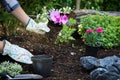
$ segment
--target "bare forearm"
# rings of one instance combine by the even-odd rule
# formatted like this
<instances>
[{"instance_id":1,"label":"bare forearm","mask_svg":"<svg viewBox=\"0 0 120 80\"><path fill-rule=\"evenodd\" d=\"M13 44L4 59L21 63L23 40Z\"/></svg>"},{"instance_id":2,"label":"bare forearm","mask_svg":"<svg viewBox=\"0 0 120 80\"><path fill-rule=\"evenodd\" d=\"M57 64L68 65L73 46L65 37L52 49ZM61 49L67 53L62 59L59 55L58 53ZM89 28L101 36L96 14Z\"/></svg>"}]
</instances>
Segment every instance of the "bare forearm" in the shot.
<instances>
[{"instance_id":1,"label":"bare forearm","mask_svg":"<svg viewBox=\"0 0 120 80\"><path fill-rule=\"evenodd\" d=\"M13 11L12 12L13 15L25 25L23 26L26 26L28 22L28 21L30 18L24 11L20 6L18 7Z\"/></svg>"},{"instance_id":2,"label":"bare forearm","mask_svg":"<svg viewBox=\"0 0 120 80\"><path fill-rule=\"evenodd\" d=\"M18 1L16 0L0 0L0 2L5 9L9 12L12 13L13 17L14 16L25 25L27 25L28 21L30 18L24 11L21 7Z\"/></svg>"},{"instance_id":3,"label":"bare forearm","mask_svg":"<svg viewBox=\"0 0 120 80\"><path fill-rule=\"evenodd\" d=\"M3 41L0 41L0 52L3 51L4 44Z\"/></svg>"}]
</instances>

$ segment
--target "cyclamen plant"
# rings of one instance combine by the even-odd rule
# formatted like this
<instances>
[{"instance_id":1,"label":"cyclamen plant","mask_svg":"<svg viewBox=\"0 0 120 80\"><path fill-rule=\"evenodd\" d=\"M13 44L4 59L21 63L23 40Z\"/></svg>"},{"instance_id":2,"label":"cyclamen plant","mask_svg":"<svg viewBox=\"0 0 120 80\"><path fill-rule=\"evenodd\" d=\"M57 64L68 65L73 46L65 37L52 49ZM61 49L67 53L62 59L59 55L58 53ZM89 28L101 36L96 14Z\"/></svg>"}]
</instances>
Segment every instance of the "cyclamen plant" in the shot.
<instances>
[{"instance_id":1,"label":"cyclamen plant","mask_svg":"<svg viewBox=\"0 0 120 80\"><path fill-rule=\"evenodd\" d=\"M57 10L52 10L50 13L50 20L54 22L56 25L57 23L61 25L63 24L66 24L68 22L68 18L66 14L59 14L61 13Z\"/></svg>"},{"instance_id":2,"label":"cyclamen plant","mask_svg":"<svg viewBox=\"0 0 120 80\"><path fill-rule=\"evenodd\" d=\"M95 30L89 29L87 29L83 37L85 40L85 44L91 46L97 47L101 46L101 42L99 41L101 41L102 33L105 31L100 27L96 28Z\"/></svg>"}]
</instances>

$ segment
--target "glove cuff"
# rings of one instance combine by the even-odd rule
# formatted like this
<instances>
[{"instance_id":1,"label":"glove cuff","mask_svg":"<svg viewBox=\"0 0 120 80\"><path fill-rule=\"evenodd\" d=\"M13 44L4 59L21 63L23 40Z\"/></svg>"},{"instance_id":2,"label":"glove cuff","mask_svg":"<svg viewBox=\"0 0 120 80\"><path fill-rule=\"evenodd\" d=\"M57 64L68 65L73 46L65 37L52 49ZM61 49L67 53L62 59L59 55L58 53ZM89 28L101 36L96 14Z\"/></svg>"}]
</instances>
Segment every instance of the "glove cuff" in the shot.
<instances>
[{"instance_id":1,"label":"glove cuff","mask_svg":"<svg viewBox=\"0 0 120 80\"><path fill-rule=\"evenodd\" d=\"M36 22L31 18L30 18L27 25L26 30L37 33L44 34L45 32L39 30L39 29Z\"/></svg>"},{"instance_id":2,"label":"glove cuff","mask_svg":"<svg viewBox=\"0 0 120 80\"><path fill-rule=\"evenodd\" d=\"M32 31L35 32L33 30L37 29L36 28L37 23L31 18L30 18L27 24L26 30Z\"/></svg>"},{"instance_id":3,"label":"glove cuff","mask_svg":"<svg viewBox=\"0 0 120 80\"><path fill-rule=\"evenodd\" d=\"M3 40L4 45L2 46L4 47L3 50L2 55L7 55L8 53L9 52L10 52L11 47L11 43L6 40Z\"/></svg>"}]
</instances>

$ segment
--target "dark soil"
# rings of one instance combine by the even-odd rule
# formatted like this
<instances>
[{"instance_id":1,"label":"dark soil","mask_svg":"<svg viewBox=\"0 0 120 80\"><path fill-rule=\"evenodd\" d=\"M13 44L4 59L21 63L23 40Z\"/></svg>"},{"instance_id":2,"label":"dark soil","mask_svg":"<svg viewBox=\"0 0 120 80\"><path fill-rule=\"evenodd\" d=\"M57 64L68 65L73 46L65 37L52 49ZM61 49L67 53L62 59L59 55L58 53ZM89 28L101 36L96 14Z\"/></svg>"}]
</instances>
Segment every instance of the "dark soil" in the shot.
<instances>
[{"instance_id":1,"label":"dark soil","mask_svg":"<svg viewBox=\"0 0 120 80\"><path fill-rule=\"evenodd\" d=\"M32 54L37 55L45 54L48 55L52 55L53 57L53 63L51 76L43 79L44 80L91 80L89 75L89 71L88 71L82 67L82 65L80 63L80 57L85 56L85 46L80 37L79 39L80 36L77 37L77 40L69 42L70 43L60 44L54 44L55 40L57 36L57 35L61 29L61 27L60 26L56 27L58 26L55 27L49 24L49 26L51 29L52 30L44 35L42 35L38 34L27 31L24 29L19 28L13 35L7 36L7 40L14 44L16 44L24 48L25 48L31 52ZM108 56L115 55L120 55L120 47L115 47L117 48L109 49L109 50L101 48L99 50L96 57L101 58ZM23 73L33 73L33 69L32 65L22 64L22 65L24 69ZM5 56L0 58L0 61L9 60L13 61L7 56Z\"/></svg>"}]
</instances>

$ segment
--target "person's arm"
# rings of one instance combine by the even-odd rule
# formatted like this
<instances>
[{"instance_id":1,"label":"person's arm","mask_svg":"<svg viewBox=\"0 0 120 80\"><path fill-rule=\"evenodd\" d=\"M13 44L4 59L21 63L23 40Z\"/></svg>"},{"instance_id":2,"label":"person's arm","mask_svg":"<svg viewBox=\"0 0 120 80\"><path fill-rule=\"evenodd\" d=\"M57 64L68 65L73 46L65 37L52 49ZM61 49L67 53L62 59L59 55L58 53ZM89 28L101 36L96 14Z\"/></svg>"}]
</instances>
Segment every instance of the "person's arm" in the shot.
<instances>
[{"instance_id":1,"label":"person's arm","mask_svg":"<svg viewBox=\"0 0 120 80\"><path fill-rule=\"evenodd\" d=\"M15 10L11 12L14 16L24 24L24 26L26 26L30 18L23 10L19 5L16 9L13 9ZM19 13L19 14L18 15L18 13Z\"/></svg>"},{"instance_id":2,"label":"person's arm","mask_svg":"<svg viewBox=\"0 0 120 80\"><path fill-rule=\"evenodd\" d=\"M23 48L18 46L19 45L12 44L8 41L6 40L2 40L4 41L0 41L0 54L4 55L8 55L9 56L16 61L28 64L32 64L32 62L31 58L33 55L27 50ZM0 2L6 10L10 12L12 14L25 25L27 25L28 23L31 19L30 18L23 10L20 6L18 2L15 0L0 0ZM30 25L30 22L29 24Z\"/></svg>"},{"instance_id":3,"label":"person's arm","mask_svg":"<svg viewBox=\"0 0 120 80\"><path fill-rule=\"evenodd\" d=\"M16 0L0 0L0 2L5 9L9 12L13 14L11 15L14 15L17 19L21 21L26 28L26 30L28 30L36 33L43 34L44 32L48 32L51 30L47 27L47 23L41 23L37 24L33 19L28 16L19 4L20 3Z\"/></svg>"}]
</instances>

